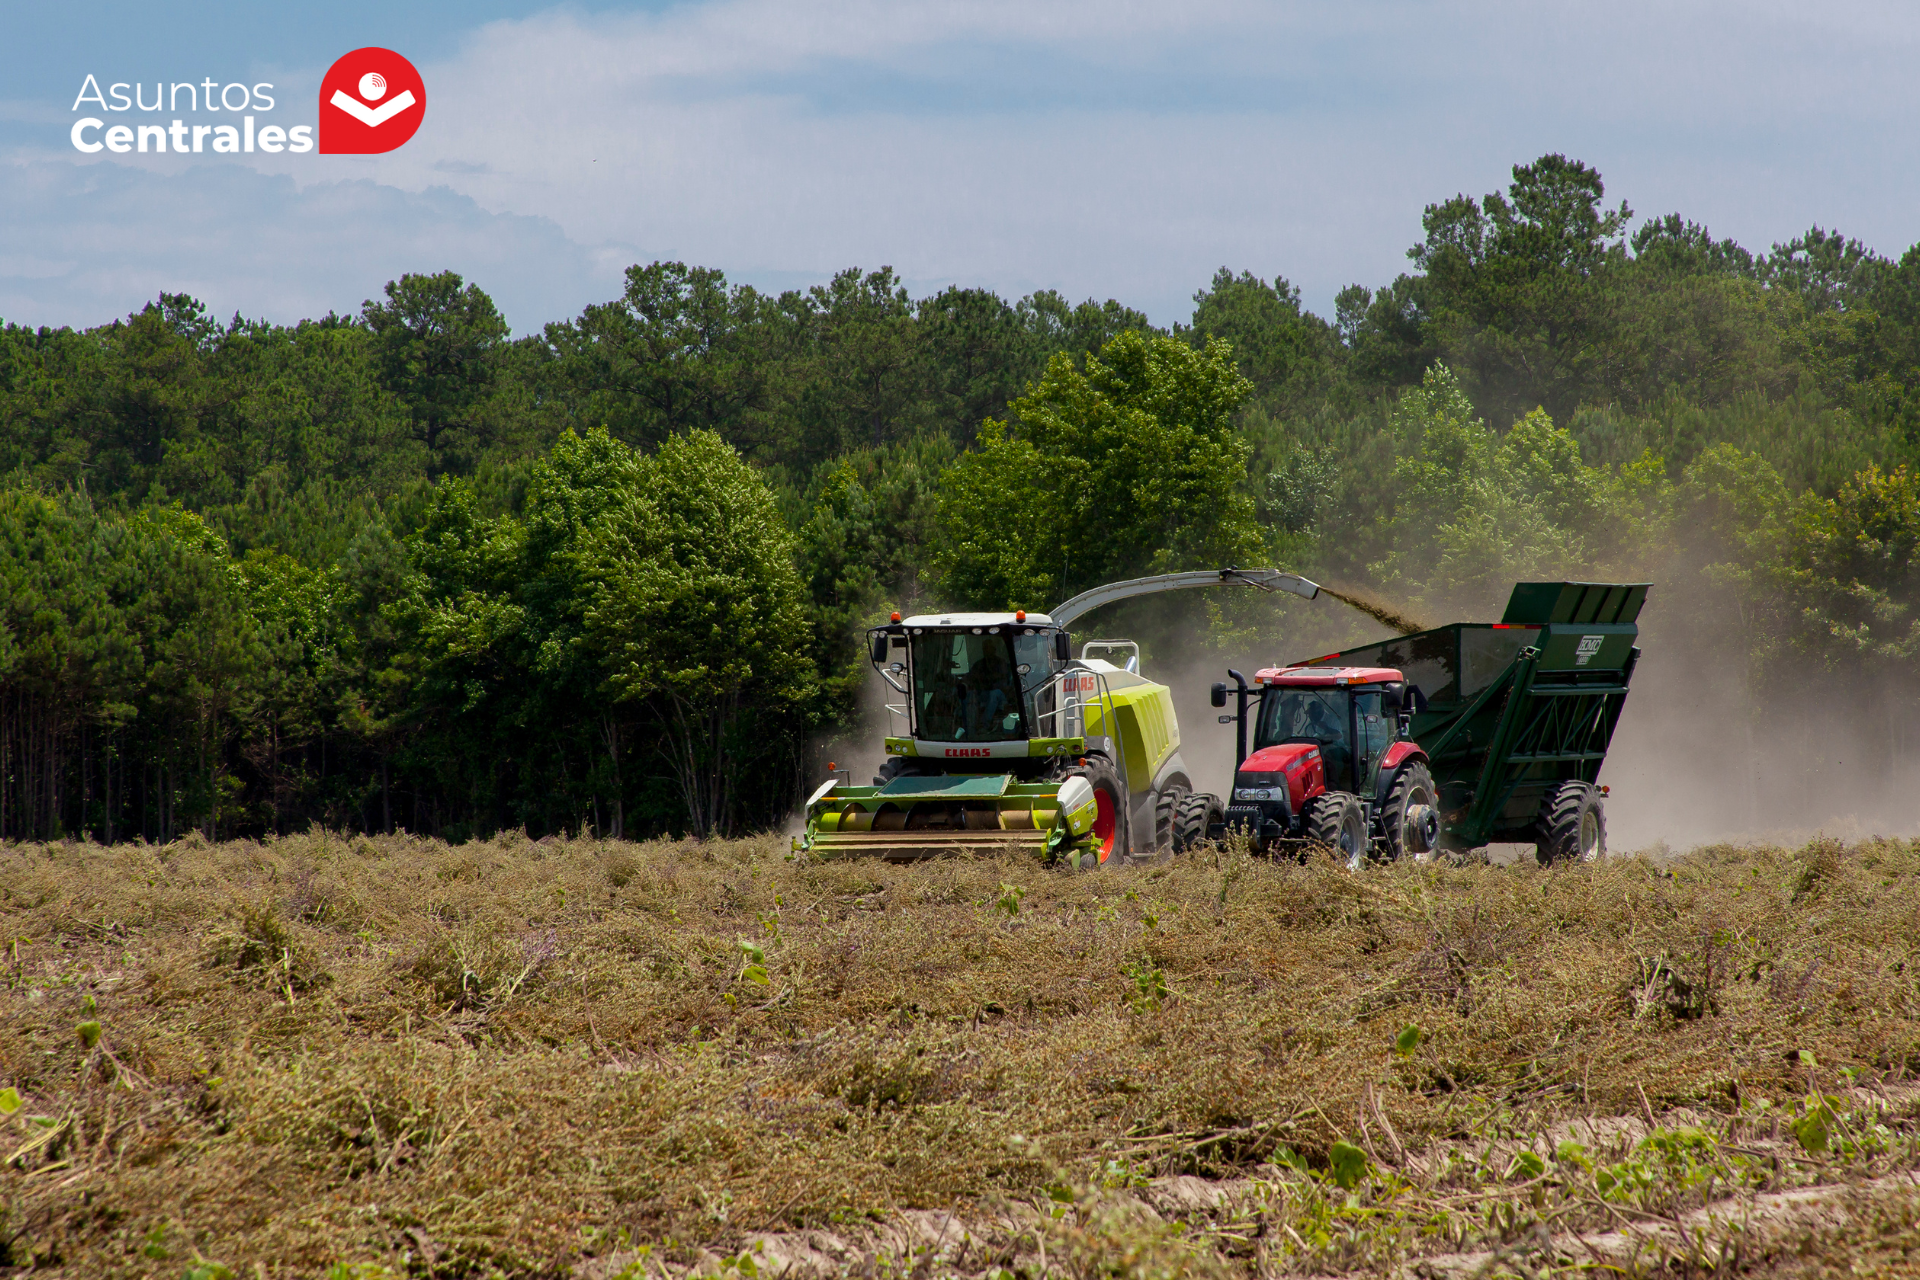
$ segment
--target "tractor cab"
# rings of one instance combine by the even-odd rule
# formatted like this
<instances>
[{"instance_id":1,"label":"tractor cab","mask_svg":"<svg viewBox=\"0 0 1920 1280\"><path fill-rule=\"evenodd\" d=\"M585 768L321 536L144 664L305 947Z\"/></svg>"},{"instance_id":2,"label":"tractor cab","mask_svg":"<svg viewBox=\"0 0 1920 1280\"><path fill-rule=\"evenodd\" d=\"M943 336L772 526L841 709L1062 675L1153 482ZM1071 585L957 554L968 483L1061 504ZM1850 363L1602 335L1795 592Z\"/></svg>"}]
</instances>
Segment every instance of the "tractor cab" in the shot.
<instances>
[{"instance_id":1,"label":"tractor cab","mask_svg":"<svg viewBox=\"0 0 1920 1280\"><path fill-rule=\"evenodd\" d=\"M1387 748L1398 738L1403 681L1400 671L1381 668L1307 667L1261 670L1254 676L1260 691L1258 715L1254 725L1254 753L1274 747L1306 743L1320 747L1331 788L1364 795L1370 791Z\"/></svg>"},{"instance_id":2,"label":"tractor cab","mask_svg":"<svg viewBox=\"0 0 1920 1280\"><path fill-rule=\"evenodd\" d=\"M1223 708L1230 693L1238 697L1238 715L1222 718L1239 722L1239 759L1226 824L1247 829L1260 840L1304 836L1306 816L1318 798L1332 792L1355 797L1367 818L1381 786L1383 765L1391 769L1400 755L1392 749L1406 737L1405 682L1400 670L1369 667L1308 666L1261 669L1250 687L1239 680L1237 691L1224 684L1213 685L1212 704ZM1245 744L1249 725L1253 736L1251 752Z\"/></svg>"}]
</instances>

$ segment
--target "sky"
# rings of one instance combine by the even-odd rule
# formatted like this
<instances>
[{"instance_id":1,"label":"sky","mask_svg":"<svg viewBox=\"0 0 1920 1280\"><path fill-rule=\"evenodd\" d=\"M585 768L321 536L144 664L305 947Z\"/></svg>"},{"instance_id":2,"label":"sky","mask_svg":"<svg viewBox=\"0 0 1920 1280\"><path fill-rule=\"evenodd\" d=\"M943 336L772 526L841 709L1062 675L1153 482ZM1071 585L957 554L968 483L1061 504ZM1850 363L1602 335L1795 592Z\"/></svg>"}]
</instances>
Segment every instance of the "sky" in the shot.
<instances>
[{"instance_id":1,"label":"sky","mask_svg":"<svg viewBox=\"0 0 1920 1280\"><path fill-rule=\"evenodd\" d=\"M835 0L557 6L500 0L284 5L99 1L73 7L0 0L0 321L29 325L100 325L166 292L192 293L215 313L284 322L357 308L400 273L456 270L488 291L520 334L619 295L627 266L664 258L717 268L756 288L806 288L847 267L892 267L918 297L952 284L1125 302L1163 325L1190 318L1193 294L1221 267L1288 279L1323 316L1346 284L1384 285L1405 269L1425 204L1504 188L1512 166L1555 151L1589 162L1641 217L1677 211L1757 250L1821 224L1895 257L1920 238L1920 6L1890 3L1593 3L1487 0L1318 3ZM81 154L68 140L82 83L272 82L275 124L313 124L322 74L342 53L373 44L404 54L426 84L426 119L409 143L382 156ZM128 112L126 123L165 123L185 113Z\"/></svg>"}]
</instances>

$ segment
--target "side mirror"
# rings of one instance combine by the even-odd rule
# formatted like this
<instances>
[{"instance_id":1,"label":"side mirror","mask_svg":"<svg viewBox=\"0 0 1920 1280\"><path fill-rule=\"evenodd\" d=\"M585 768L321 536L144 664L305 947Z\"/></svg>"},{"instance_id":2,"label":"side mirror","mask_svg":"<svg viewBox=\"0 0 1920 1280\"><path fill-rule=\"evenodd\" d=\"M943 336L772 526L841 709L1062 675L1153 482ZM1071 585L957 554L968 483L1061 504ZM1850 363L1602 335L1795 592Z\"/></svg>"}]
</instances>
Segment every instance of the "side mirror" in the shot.
<instances>
[{"instance_id":1,"label":"side mirror","mask_svg":"<svg viewBox=\"0 0 1920 1280\"><path fill-rule=\"evenodd\" d=\"M1062 631L1054 633L1054 655L1057 660L1064 663L1072 659L1072 648L1071 639L1068 633Z\"/></svg>"},{"instance_id":2,"label":"side mirror","mask_svg":"<svg viewBox=\"0 0 1920 1280\"><path fill-rule=\"evenodd\" d=\"M870 639L870 654L872 662L877 665L885 665L888 655L888 636L884 633L875 633Z\"/></svg>"},{"instance_id":3,"label":"side mirror","mask_svg":"<svg viewBox=\"0 0 1920 1280\"><path fill-rule=\"evenodd\" d=\"M1226 704L1228 688L1224 683L1215 683L1211 686L1210 697L1211 705L1215 708L1223 708Z\"/></svg>"}]
</instances>

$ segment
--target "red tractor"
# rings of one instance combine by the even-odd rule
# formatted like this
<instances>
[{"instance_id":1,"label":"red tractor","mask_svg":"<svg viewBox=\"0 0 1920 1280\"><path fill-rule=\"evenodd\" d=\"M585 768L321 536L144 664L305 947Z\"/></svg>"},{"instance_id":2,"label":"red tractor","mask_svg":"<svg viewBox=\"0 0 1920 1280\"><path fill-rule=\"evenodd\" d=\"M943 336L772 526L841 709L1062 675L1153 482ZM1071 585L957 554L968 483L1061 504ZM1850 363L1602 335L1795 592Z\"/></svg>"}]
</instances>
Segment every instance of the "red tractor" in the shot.
<instances>
[{"instance_id":1,"label":"red tractor","mask_svg":"<svg viewBox=\"0 0 1920 1280\"><path fill-rule=\"evenodd\" d=\"M1383 856L1425 855L1437 848L1440 823L1436 789L1425 751L1407 737L1406 684L1400 671L1379 667L1311 666L1259 670L1252 689L1236 671L1240 747L1231 801L1224 813L1224 828L1242 830L1263 847L1294 839L1333 846L1356 869L1367 858L1377 832ZM1246 751L1247 703L1257 698L1254 751ZM1224 707L1229 687L1218 683L1212 689L1214 706Z\"/></svg>"},{"instance_id":2,"label":"red tractor","mask_svg":"<svg viewBox=\"0 0 1920 1280\"><path fill-rule=\"evenodd\" d=\"M1238 753L1230 804L1209 826L1210 835L1242 830L1263 848L1285 841L1313 841L1333 846L1356 868L1369 857L1389 858L1477 848L1494 841L1534 843L1541 864L1592 860L1605 851L1604 789L1596 782L1638 661L1637 622L1648 584L1532 582L1516 584L1502 622L1452 624L1256 673L1253 685L1231 670L1236 687L1213 685L1213 706L1224 707L1231 691L1237 700ZM1256 703L1252 754L1247 751L1250 701Z\"/></svg>"}]
</instances>

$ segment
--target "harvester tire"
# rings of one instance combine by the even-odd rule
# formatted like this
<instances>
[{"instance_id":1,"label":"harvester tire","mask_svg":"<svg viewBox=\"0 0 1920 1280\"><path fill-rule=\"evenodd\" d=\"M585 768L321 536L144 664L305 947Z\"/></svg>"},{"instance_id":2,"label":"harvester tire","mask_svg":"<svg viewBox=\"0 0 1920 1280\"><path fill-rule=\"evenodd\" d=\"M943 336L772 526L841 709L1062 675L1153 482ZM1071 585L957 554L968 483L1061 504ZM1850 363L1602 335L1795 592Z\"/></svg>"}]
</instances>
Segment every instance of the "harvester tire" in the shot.
<instances>
[{"instance_id":1,"label":"harvester tire","mask_svg":"<svg viewBox=\"0 0 1920 1280\"><path fill-rule=\"evenodd\" d=\"M917 760L907 757L891 756L883 764L873 779L873 785L877 787L883 786L900 776L913 776L921 773L921 765Z\"/></svg>"},{"instance_id":2,"label":"harvester tire","mask_svg":"<svg viewBox=\"0 0 1920 1280\"><path fill-rule=\"evenodd\" d=\"M1309 840L1325 846L1351 870L1361 870L1367 863L1369 842L1364 810L1358 797L1345 792L1326 792L1311 801L1305 815L1306 836Z\"/></svg>"},{"instance_id":3,"label":"harvester tire","mask_svg":"<svg viewBox=\"0 0 1920 1280\"><path fill-rule=\"evenodd\" d=\"M1185 788L1170 787L1156 794L1153 858L1169 856L1175 851L1175 835L1178 807L1189 793Z\"/></svg>"},{"instance_id":4,"label":"harvester tire","mask_svg":"<svg viewBox=\"0 0 1920 1280\"><path fill-rule=\"evenodd\" d=\"M1400 770L1387 794L1382 814L1382 825L1387 857L1391 859L1409 857L1417 861L1429 861L1434 858L1437 845L1437 791L1429 768L1423 763L1415 762ZM1432 832L1433 838L1424 838L1426 832Z\"/></svg>"},{"instance_id":5,"label":"harvester tire","mask_svg":"<svg viewBox=\"0 0 1920 1280\"><path fill-rule=\"evenodd\" d=\"M1536 856L1542 866L1576 862L1592 862L1605 855L1606 847L1605 820L1601 794L1593 785L1582 782L1561 783L1543 800L1536 826Z\"/></svg>"},{"instance_id":6,"label":"harvester tire","mask_svg":"<svg viewBox=\"0 0 1920 1280\"><path fill-rule=\"evenodd\" d=\"M1218 798L1206 793L1188 792L1180 795L1174 814L1172 845L1176 854L1196 849L1208 840L1208 833L1213 823L1224 822L1224 807Z\"/></svg>"},{"instance_id":7,"label":"harvester tire","mask_svg":"<svg viewBox=\"0 0 1920 1280\"><path fill-rule=\"evenodd\" d=\"M1111 763L1100 757L1088 757L1087 763L1066 770L1065 777L1083 776L1094 790L1098 812L1092 831L1069 848L1063 856L1069 866L1086 871L1122 866L1126 862L1130 836L1125 788Z\"/></svg>"}]
</instances>

